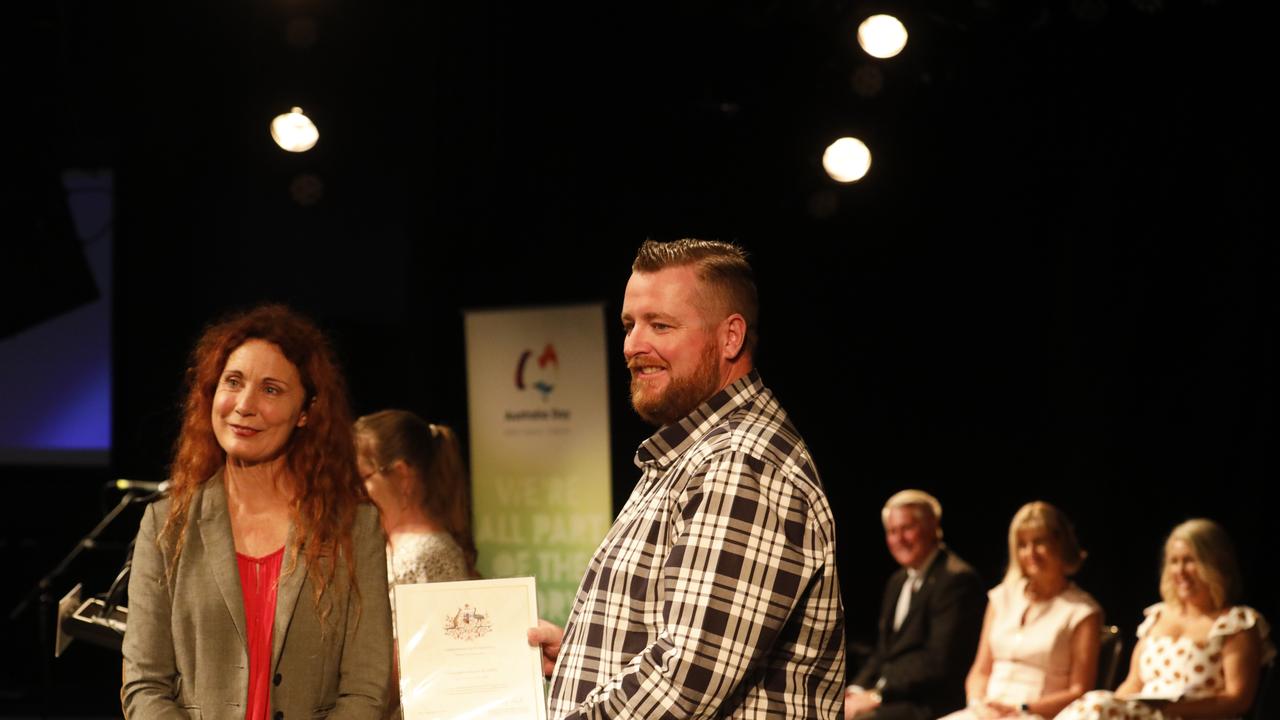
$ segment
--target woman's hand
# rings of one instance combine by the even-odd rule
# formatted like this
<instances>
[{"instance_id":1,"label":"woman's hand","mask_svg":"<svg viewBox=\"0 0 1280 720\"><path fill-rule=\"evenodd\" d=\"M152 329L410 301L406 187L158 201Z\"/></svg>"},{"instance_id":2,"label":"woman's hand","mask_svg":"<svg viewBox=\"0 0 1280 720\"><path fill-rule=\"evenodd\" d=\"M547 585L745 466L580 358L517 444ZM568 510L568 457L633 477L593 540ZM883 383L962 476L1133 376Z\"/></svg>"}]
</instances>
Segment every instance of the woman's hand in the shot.
<instances>
[{"instance_id":1,"label":"woman's hand","mask_svg":"<svg viewBox=\"0 0 1280 720\"><path fill-rule=\"evenodd\" d=\"M975 713L981 718L1002 718L1019 716L1020 712L1017 707L994 701L986 701L975 707Z\"/></svg>"}]
</instances>

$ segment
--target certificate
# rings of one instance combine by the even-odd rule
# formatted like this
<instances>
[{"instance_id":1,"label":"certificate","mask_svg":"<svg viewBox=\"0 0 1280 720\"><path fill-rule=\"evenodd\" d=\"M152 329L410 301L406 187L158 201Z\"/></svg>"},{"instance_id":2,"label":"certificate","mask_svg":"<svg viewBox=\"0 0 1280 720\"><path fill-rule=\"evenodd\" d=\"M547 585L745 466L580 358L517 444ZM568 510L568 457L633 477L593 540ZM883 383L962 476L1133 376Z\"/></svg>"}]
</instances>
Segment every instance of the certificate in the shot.
<instances>
[{"instance_id":1,"label":"certificate","mask_svg":"<svg viewBox=\"0 0 1280 720\"><path fill-rule=\"evenodd\" d=\"M535 583L532 577L400 585L394 587L399 660L401 702L405 720L468 720L486 718L546 720L540 648L528 646L527 631L538 624Z\"/></svg>"}]
</instances>

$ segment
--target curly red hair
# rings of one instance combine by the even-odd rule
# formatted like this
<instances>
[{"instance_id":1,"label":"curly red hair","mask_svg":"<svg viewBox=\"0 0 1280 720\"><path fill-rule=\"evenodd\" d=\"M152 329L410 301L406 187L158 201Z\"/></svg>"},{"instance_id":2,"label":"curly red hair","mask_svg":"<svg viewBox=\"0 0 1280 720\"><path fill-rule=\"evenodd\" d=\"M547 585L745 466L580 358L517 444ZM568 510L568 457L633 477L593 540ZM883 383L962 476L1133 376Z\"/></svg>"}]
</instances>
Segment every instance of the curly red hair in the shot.
<instances>
[{"instance_id":1,"label":"curly red hair","mask_svg":"<svg viewBox=\"0 0 1280 720\"><path fill-rule=\"evenodd\" d=\"M226 463L226 454L216 440L211 420L213 398L228 356L248 340L258 339L275 344L298 371L305 390L308 423L293 430L284 448L285 467L297 485L291 513L309 573L314 571L314 602L323 622L331 608L322 605L325 589L334 581L337 557L345 558L349 579L354 577L351 534L358 505L369 500L356 468L351 416L346 383L326 335L312 322L284 305L263 305L232 315L206 328L193 350L186 373L186 395L181 432L177 440L171 470L171 508L159 540L174 547L171 573L185 542L188 515L195 493ZM297 559L297 546L288 564L292 567Z\"/></svg>"}]
</instances>

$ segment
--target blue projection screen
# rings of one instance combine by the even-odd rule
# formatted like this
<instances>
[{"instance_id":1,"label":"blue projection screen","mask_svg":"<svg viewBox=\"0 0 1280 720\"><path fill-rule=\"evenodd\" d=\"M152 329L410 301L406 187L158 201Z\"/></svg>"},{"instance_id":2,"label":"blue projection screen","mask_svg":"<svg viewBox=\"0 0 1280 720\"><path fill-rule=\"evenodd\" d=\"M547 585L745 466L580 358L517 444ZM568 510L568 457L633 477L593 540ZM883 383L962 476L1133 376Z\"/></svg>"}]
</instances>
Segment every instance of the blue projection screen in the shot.
<instances>
[{"instance_id":1,"label":"blue projection screen","mask_svg":"<svg viewBox=\"0 0 1280 720\"><path fill-rule=\"evenodd\" d=\"M99 298L0 340L0 465L104 465L109 462L111 443L111 337L113 178L110 172L69 171L62 176L72 221L99 291Z\"/></svg>"}]
</instances>

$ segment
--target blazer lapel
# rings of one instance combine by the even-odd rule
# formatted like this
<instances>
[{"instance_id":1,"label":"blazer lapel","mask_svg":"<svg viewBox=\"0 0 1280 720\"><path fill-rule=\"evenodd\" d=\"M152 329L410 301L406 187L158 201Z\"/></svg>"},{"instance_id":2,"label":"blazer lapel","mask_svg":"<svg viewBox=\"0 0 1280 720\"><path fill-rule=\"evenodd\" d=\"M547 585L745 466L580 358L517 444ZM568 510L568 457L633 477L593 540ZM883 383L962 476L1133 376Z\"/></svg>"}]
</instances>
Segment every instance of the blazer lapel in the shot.
<instances>
[{"instance_id":1,"label":"blazer lapel","mask_svg":"<svg viewBox=\"0 0 1280 720\"><path fill-rule=\"evenodd\" d=\"M242 590L239 577L238 565L227 507L227 501L221 470L205 484L200 501L199 532L210 571L225 603L243 647L247 647L245 614Z\"/></svg>"},{"instance_id":2,"label":"blazer lapel","mask_svg":"<svg viewBox=\"0 0 1280 720\"><path fill-rule=\"evenodd\" d=\"M901 567L891 578L889 584L885 601L883 605L881 620L881 636L893 640L900 634L901 628L906 626L905 619L903 625L896 631L893 626L897 600L907 579L907 571Z\"/></svg>"},{"instance_id":3,"label":"blazer lapel","mask_svg":"<svg viewBox=\"0 0 1280 720\"><path fill-rule=\"evenodd\" d=\"M925 570L919 586L912 594L909 603L907 613L899 630L899 634L905 631L911 624L917 620L925 598L932 590L936 575L936 569L945 561L944 554L946 550L940 547ZM904 583L907 575L904 571ZM901 590L901 583L897 589Z\"/></svg>"},{"instance_id":4,"label":"blazer lapel","mask_svg":"<svg viewBox=\"0 0 1280 720\"><path fill-rule=\"evenodd\" d=\"M281 576L278 581L275 613L272 634L272 664L273 672L278 669L285 639L295 608L301 594L307 572L307 568L302 547L297 547L296 526L291 523L287 538ZM287 573L289 560L296 552L296 558L292 571Z\"/></svg>"}]
</instances>

